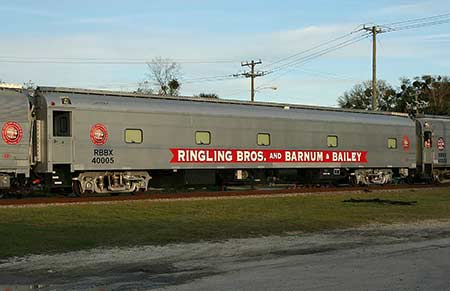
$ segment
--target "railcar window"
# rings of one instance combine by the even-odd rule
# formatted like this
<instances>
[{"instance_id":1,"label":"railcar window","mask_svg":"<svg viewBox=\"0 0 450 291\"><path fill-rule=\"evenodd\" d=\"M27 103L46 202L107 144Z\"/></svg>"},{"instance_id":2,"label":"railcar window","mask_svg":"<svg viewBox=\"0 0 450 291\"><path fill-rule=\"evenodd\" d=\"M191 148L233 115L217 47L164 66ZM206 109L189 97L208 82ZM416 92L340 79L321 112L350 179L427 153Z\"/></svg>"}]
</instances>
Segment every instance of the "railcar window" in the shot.
<instances>
[{"instance_id":1,"label":"railcar window","mask_svg":"<svg viewBox=\"0 0 450 291\"><path fill-rule=\"evenodd\" d=\"M71 135L71 112L63 111L53 111L53 136L58 137L70 137Z\"/></svg>"},{"instance_id":2,"label":"railcar window","mask_svg":"<svg viewBox=\"0 0 450 291\"><path fill-rule=\"evenodd\" d=\"M334 135L331 135L327 136L327 146L330 147L337 147L338 145L338 137Z\"/></svg>"},{"instance_id":3,"label":"railcar window","mask_svg":"<svg viewBox=\"0 0 450 291\"><path fill-rule=\"evenodd\" d=\"M128 143L139 144L143 142L143 131L140 129L126 129L125 132L125 142Z\"/></svg>"},{"instance_id":4,"label":"railcar window","mask_svg":"<svg viewBox=\"0 0 450 291\"><path fill-rule=\"evenodd\" d=\"M388 149L396 149L397 147L397 139L395 138L388 138L387 145Z\"/></svg>"},{"instance_id":5,"label":"railcar window","mask_svg":"<svg viewBox=\"0 0 450 291\"><path fill-rule=\"evenodd\" d=\"M196 131L195 136L196 144L201 145L209 145L211 142L211 133L207 131Z\"/></svg>"},{"instance_id":6,"label":"railcar window","mask_svg":"<svg viewBox=\"0 0 450 291\"><path fill-rule=\"evenodd\" d=\"M257 138L257 144L260 146L269 146L271 141L270 140L270 134L266 133L258 133Z\"/></svg>"}]
</instances>

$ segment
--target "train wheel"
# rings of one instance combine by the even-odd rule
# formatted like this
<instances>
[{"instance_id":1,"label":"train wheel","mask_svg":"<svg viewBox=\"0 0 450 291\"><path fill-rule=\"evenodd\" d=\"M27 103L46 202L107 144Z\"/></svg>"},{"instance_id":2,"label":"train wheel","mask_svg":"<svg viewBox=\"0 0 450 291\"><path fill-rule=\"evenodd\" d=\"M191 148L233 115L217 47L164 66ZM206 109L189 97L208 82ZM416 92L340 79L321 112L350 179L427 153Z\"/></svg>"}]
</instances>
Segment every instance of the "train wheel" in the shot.
<instances>
[{"instance_id":1,"label":"train wheel","mask_svg":"<svg viewBox=\"0 0 450 291\"><path fill-rule=\"evenodd\" d=\"M79 181L73 181L72 184L72 189L74 194L78 197L85 197L86 195L86 193L84 192L82 192L81 186Z\"/></svg>"},{"instance_id":2,"label":"train wheel","mask_svg":"<svg viewBox=\"0 0 450 291\"><path fill-rule=\"evenodd\" d=\"M433 172L433 183L436 184L441 184L443 183L445 179L444 174L445 173L439 170L435 169Z\"/></svg>"},{"instance_id":3,"label":"train wheel","mask_svg":"<svg viewBox=\"0 0 450 291\"><path fill-rule=\"evenodd\" d=\"M441 184L444 179L444 178L442 174L438 174L433 176L433 180L434 184Z\"/></svg>"},{"instance_id":4,"label":"train wheel","mask_svg":"<svg viewBox=\"0 0 450 291\"><path fill-rule=\"evenodd\" d=\"M357 179L355 175L353 175L349 177L350 183L350 185L354 187L358 186Z\"/></svg>"}]
</instances>

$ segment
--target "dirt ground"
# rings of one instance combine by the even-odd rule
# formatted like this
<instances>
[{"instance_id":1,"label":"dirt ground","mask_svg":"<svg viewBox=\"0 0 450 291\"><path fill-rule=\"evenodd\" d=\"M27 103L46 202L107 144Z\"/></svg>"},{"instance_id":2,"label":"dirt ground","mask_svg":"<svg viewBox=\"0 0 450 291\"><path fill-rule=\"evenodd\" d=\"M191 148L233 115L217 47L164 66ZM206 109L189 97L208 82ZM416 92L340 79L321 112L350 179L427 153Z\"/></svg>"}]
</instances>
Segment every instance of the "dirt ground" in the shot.
<instances>
[{"instance_id":1,"label":"dirt ground","mask_svg":"<svg viewBox=\"0 0 450 291\"><path fill-rule=\"evenodd\" d=\"M329 262L350 262L349 268L354 268L358 272L358 267L351 265L352 257L366 255L369 261L394 249L403 250L404 258L398 258L398 262L412 258L405 249L416 247L421 250L428 250L430 246L443 245L436 249L443 250L447 253L450 249L450 220L448 221L428 221L411 224L373 225L357 228L311 234L299 233L291 233L284 236L278 236L210 242L127 248L97 249L53 255L33 255L0 262L0 290L28 290L32 289L49 290L146 290L163 288L169 290L207 290L211 288L218 290L230 290L238 288L253 290L280 288L285 290L296 289L299 273L304 275L312 268L324 263L327 255ZM266 282L269 274L278 274L270 267L277 263L298 275L291 277L284 270L279 277L288 276L282 285L270 285L273 280ZM311 276L302 282L311 281L310 285L300 289L315 290L316 283ZM405 282L405 288L421 289L417 282ZM329 286L331 290L337 287L349 288L328 278L330 282L338 284ZM225 278L237 274L244 279L239 281ZM450 260L440 254L436 254L436 260ZM384 269L382 260L375 268ZM349 285L371 290L363 285ZM333 266L323 265L324 270L329 270ZM379 290L378 285L373 285L375 290ZM281 283L285 279L276 277ZM289 277L293 282L289 286ZM430 255L423 252L424 257ZM429 282L423 277L423 282ZM356 275L351 272L348 276ZM391 256L385 258L392 260Z\"/></svg>"}]
</instances>

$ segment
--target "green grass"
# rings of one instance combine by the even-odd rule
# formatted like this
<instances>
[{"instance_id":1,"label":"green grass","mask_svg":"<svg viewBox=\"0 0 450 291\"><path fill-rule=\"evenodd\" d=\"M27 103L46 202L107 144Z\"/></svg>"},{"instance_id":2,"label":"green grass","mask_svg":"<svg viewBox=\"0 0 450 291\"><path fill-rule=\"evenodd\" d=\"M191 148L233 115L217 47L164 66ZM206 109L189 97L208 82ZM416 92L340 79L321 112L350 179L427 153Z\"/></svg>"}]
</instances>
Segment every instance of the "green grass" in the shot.
<instances>
[{"instance_id":1,"label":"green grass","mask_svg":"<svg viewBox=\"0 0 450 291\"><path fill-rule=\"evenodd\" d=\"M78 205L14 208L0 208L0 258L29 254L50 253L107 246L159 245L178 242L191 242L203 240L217 240L279 234L295 231L310 232L358 226L373 223L407 222L430 219L450 219L450 189L409 191L401 193L383 193L309 196L299 197L253 198L191 201L151 202L145 201L99 205ZM377 198L419 202L415 206L384 205L369 203L342 203L347 198Z\"/></svg>"}]
</instances>

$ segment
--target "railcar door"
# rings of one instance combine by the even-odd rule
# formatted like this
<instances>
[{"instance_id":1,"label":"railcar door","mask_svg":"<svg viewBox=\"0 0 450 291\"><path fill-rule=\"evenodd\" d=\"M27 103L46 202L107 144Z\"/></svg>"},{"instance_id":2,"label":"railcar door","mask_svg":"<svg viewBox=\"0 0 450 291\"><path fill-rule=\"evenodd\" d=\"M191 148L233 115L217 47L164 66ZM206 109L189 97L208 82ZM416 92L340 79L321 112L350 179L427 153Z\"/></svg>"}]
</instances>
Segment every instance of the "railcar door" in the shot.
<instances>
[{"instance_id":1,"label":"railcar door","mask_svg":"<svg viewBox=\"0 0 450 291\"><path fill-rule=\"evenodd\" d=\"M51 140L52 145L51 150L52 151L51 155L53 164L67 164L72 163L73 159L72 152L72 115L70 111L53 111L53 134Z\"/></svg>"}]
</instances>

